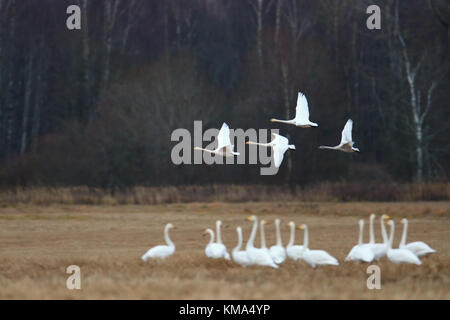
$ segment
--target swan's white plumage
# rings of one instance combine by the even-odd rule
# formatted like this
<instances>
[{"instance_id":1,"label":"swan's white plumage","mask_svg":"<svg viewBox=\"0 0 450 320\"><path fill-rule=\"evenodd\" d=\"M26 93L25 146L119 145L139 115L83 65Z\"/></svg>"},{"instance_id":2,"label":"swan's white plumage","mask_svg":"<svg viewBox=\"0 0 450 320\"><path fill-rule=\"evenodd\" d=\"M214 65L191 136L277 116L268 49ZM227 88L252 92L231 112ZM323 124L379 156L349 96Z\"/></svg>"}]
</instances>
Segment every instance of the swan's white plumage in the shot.
<instances>
[{"instance_id":1,"label":"swan's white plumage","mask_svg":"<svg viewBox=\"0 0 450 320\"><path fill-rule=\"evenodd\" d=\"M375 240L373 226L375 215L371 213L370 218L370 239L369 243L364 246L366 246L370 248L374 255L374 260L378 260L385 256L388 250L388 238L386 232L384 220L390 218L390 217L384 214L381 216L380 220L381 232L383 240L383 242L381 243L375 243Z\"/></svg>"},{"instance_id":2,"label":"swan's white plumage","mask_svg":"<svg viewBox=\"0 0 450 320\"><path fill-rule=\"evenodd\" d=\"M242 242L243 242L242 237L242 231L241 227L237 227L236 229L238 238L238 243L236 247L232 250L232 255L233 261L240 265L245 267L251 264L250 263L246 250L241 250Z\"/></svg>"},{"instance_id":3,"label":"swan's white plumage","mask_svg":"<svg viewBox=\"0 0 450 320\"><path fill-rule=\"evenodd\" d=\"M217 136L217 148L213 150L206 149L198 147L195 147L194 150L198 150L203 151L222 156L228 157L232 157L236 155L239 155L241 153L233 151L234 144L233 146L230 139L230 131L229 126L225 123L224 122Z\"/></svg>"},{"instance_id":4,"label":"swan's white plumage","mask_svg":"<svg viewBox=\"0 0 450 320\"><path fill-rule=\"evenodd\" d=\"M338 260L332 256L327 252L323 250L312 250L308 248L309 242L308 229L307 225L303 224L303 225L299 226L299 229L303 229L305 233L305 237L304 250L302 259L314 268L317 266L330 265L339 265Z\"/></svg>"},{"instance_id":5,"label":"swan's white plumage","mask_svg":"<svg viewBox=\"0 0 450 320\"><path fill-rule=\"evenodd\" d=\"M304 94L300 92L298 94L296 109L296 114L294 119L290 120L286 120L270 119L271 122L277 122L294 125L300 127L304 128L311 127L316 127L319 125L318 124L310 121L309 118L309 109L307 100Z\"/></svg>"},{"instance_id":6,"label":"swan's white plumage","mask_svg":"<svg viewBox=\"0 0 450 320\"><path fill-rule=\"evenodd\" d=\"M352 133L353 121L350 119L348 119L341 134L341 141L339 145L331 147L332 146L319 146L319 149L326 149L337 150L345 152L357 152L361 151L357 148L353 147L354 143L352 139Z\"/></svg>"},{"instance_id":7,"label":"swan's white plumage","mask_svg":"<svg viewBox=\"0 0 450 320\"><path fill-rule=\"evenodd\" d=\"M253 222L253 225L250 237L246 245L246 250L249 261L251 265L269 266L275 268L279 267L273 261L267 248L254 248L254 239L256 235L258 225L258 221L256 216L249 216L248 220Z\"/></svg>"},{"instance_id":8,"label":"swan's white plumage","mask_svg":"<svg viewBox=\"0 0 450 320\"><path fill-rule=\"evenodd\" d=\"M288 139L285 137L278 134L273 133L271 135L272 137L272 141L268 143L260 143L249 141L248 140L247 144L256 145L267 147L271 147L274 161L274 167L279 168L284 158L284 153L289 149L294 149L295 151L295 145L290 145Z\"/></svg>"},{"instance_id":9,"label":"swan's white plumage","mask_svg":"<svg viewBox=\"0 0 450 320\"><path fill-rule=\"evenodd\" d=\"M286 253L289 258L295 261L297 261L302 260L304 251L304 246L302 245L294 245L295 239L295 224L292 220L287 224L290 228L290 239L286 248Z\"/></svg>"},{"instance_id":10,"label":"swan's white plumage","mask_svg":"<svg viewBox=\"0 0 450 320\"><path fill-rule=\"evenodd\" d=\"M364 221L361 219L359 222L359 231L358 244L353 247L345 259L345 261L365 262L369 262L373 261L374 257L374 253L372 252L371 248L362 242L363 237L363 233Z\"/></svg>"},{"instance_id":11,"label":"swan's white plumage","mask_svg":"<svg viewBox=\"0 0 450 320\"><path fill-rule=\"evenodd\" d=\"M269 251L271 256L273 260L276 264L280 264L284 262L286 258L286 251L282 244L280 228L280 220L276 218L275 222L276 234L277 241L276 245L270 247Z\"/></svg>"},{"instance_id":12,"label":"swan's white plumage","mask_svg":"<svg viewBox=\"0 0 450 320\"><path fill-rule=\"evenodd\" d=\"M410 251L417 256L424 256L428 254L437 252L425 243L421 241L412 242L407 244L406 243L408 224L408 220L405 218L400 221L402 222L404 226L403 228L403 232L399 248L404 249L406 249Z\"/></svg>"},{"instance_id":13,"label":"swan's white plumage","mask_svg":"<svg viewBox=\"0 0 450 320\"><path fill-rule=\"evenodd\" d=\"M392 247L395 229L395 225L393 220L389 220L387 223L389 224L391 229L387 254L388 259L392 262L396 264L413 264L420 265L422 264L418 257L410 251L406 249L400 249L402 248L394 249Z\"/></svg>"},{"instance_id":14,"label":"swan's white plumage","mask_svg":"<svg viewBox=\"0 0 450 320\"><path fill-rule=\"evenodd\" d=\"M209 234L210 236L210 240L206 247L205 248L205 255L210 258L214 259L218 259L225 258L227 254L225 246L223 244L219 244L215 242L214 241L215 235L213 230L209 228L205 230L205 234Z\"/></svg>"},{"instance_id":15,"label":"swan's white plumage","mask_svg":"<svg viewBox=\"0 0 450 320\"><path fill-rule=\"evenodd\" d=\"M169 223L165 226L164 231L164 235L167 245L159 245L152 248L147 251L141 258L143 261L147 261L148 259L159 258L163 259L168 257L174 253L175 251L175 246L173 242L171 240L168 233L170 228L173 228L173 224Z\"/></svg>"}]
</instances>

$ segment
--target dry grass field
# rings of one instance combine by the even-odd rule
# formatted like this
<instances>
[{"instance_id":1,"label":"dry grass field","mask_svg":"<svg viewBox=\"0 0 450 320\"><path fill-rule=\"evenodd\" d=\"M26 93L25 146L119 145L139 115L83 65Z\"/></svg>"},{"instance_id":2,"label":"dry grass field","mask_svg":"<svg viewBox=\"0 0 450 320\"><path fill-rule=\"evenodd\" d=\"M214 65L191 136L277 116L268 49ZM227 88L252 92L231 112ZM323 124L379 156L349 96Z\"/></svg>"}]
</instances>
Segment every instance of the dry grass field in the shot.
<instances>
[{"instance_id":1,"label":"dry grass field","mask_svg":"<svg viewBox=\"0 0 450 320\"><path fill-rule=\"evenodd\" d=\"M224 203L218 202L145 206L82 206L78 205L36 206L9 206L0 208L0 299L450 299L450 202L343 203L323 202L286 202ZM251 226L245 219L252 214L271 220L277 217L282 219L282 233L284 244L288 239L288 228L286 224L289 220L310 225L310 248L325 249L340 261L340 266L313 269L304 263L288 261L277 270L260 267L243 268L231 262L210 260L204 256L204 248L208 239L202 237L202 231L207 227L213 227L216 219L224 221L223 239L230 252L236 242L235 226L242 225L246 240ZM393 265L385 259L377 263L381 269L381 290L370 290L366 288L367 265L342 262L348 252L357 240L357 220L363 216L366 220L373 211L378 217L383 213L391 215L397 223L395 245L399 241L401 230L399 220L403 217L410 218L408 241L423 240L439 252L422 260L423 266ZM177 247L174 256L166 260L144 262L139 258L149 247L163 243L163 226L170 221L178 227L170 233ZM81 267L81 290L67 290L65 267L74 264ZM274 228L272 224L267 226L268 245L272 245L275 239ZM297 230L296 243L303 242L303 234ZM379 223L377 218L376 239L380 242Z\"/></svg>"}]
</instances>

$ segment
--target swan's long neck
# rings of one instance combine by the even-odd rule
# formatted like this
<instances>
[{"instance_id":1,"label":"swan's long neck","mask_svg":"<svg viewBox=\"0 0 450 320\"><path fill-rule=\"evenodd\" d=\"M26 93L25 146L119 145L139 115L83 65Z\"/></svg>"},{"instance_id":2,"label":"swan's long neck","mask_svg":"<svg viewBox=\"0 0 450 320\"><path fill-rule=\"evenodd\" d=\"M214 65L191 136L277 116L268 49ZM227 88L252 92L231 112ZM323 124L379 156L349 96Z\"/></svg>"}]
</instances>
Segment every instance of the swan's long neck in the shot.
<instances>
[{"instance_id":1,"label":"swan's long neck","mask_svg":"<svg viewBox=\"0 0 450 320\"><path fill-rule=\"evenodd\" d=\"M360 223L359 228L359 232L358 245L361 245L363 241L363 230L364 224L362 223Z\"/></svg>"},{"instance_id":2,"label":"swan's long neck","mask_svg":"<svg viewBox=\"0 0 450 320\"><path fill-rule=\"evenodd\" d=\"M266 248L265 234L264 229L264 223L262 220L260 223L261 242L261 248Z\"/></svg>"},{"instance_id":3,"label":"swan's long neck","mask_svg":"<svg viewBox=\"0 0 450 320\"><path fill-rule=\"evenodd\" d=\"M254 246L254 239L256 235L258 223L257 219L255 218L252 229L250 236L246 245L246 249L253 248Z\"/></svg>"},{"instance_id":4,"label":"swan's long neck","mask_svg":"<svg viewBox=\"0 0 450 320\"><path fill-rule=\"evenodd\" d=\"M381 219L381 231L383 240L383 244L384 243L386 244L388 241L388 239L385 225L383 217Z\"/></svg>"},{"instance_id":5,"label":"swan's long neck","mask_svg":"<svg viewBox=\"0 0 450 320\"><path fill-rule=\"evenodd\" d=\"M295 123L295 119L291 120L284 120L274 119L269 120L272 122L276 122L288 124L293 124Z\"/></svg>"},{"instance_id":6,"label":"swan's long neck","mask_svg":"<svg viewBox=\"0 0 450 320\"><path fill-rule=\"evenodd\" d=\"M237 245L233 250L233 252L239 251L241 249L242 243L242 230L239 228L235 229L237 230L238 241Z\"/></svg>"},{"instance_id":7,"label":"swan's long neck","mask_svg":"<svg viewBox=\"0 0 450 320\"><path fill-rule=\"evenodd\" d=\"M390 235L389 240L389 244L388 242L389 247L387 248L392 249L393 240L394 236L395 228L394 222L392 220Z\"/></svg>"},{"instance_id":8,"label":"swan's long neck","mask_svg":"<svg viewBox=\"0 0 450 320\"><path fill-rule=\"evenodd\" d=\"M290 246L294 245L295 237L295 225L291 224L290 225L290 239L287 246L289 247Z\"/></svg>"},{"instance_id":9,"label":"swan's long neck","mask_svg":"<svg viewBox=\"0 0 450 320\"><path fill-rule=\"evenodd\" d=\"M370 218L370 238L369 242L370 244L374 244L375 243L374 230L374 219L375 217L371 215Z\"/></svg>"},{"instance_id":10,"label":"swan's long neck","mask_svg":"<svg viewBox=\"0 0 450 320\"><path fill-rule=\"evenodd\" d=\"M197 147L195 147L194 150L203 151L211 153L215 153L215 150L211 150L203 148Z\"/></svg>"},{"instance_id":11,"label":"swan's long neck","mask_svg":"<svg viewBox=\"0 0 450 320\"><path fill-rule=\"evenodd\" d=\"M404 221L402 237L401 239L400 246L404 246L406 243L407 233L408 225L408 221L406 220Z\"/></svg>"},{"instance_id":12,"label":"swan's long neck","mask_svg":"<svg viewBox=\"0 0 450 320\"><path fill-rule=\"evenodd\" d=\"M268 143L261 143L249 141L248 142L247 144L251 145L255 145L267 147L271 146L270 142Z\"/></svg>"},{"instance_id":13,"label":"swan's long neck","mask_svg":"<svg viewBox=\"0 0 450 320\"><path fill-rule=\"evenodd\" d=\"M174 247L174 243L171 240L169 236L169 229L171 229L167 226L166 225L164 232L164 234L165 240L168 246Z\"/></svg>"},{"instance_id":14,"label":"swan's long neck","mask_svg":"<svg viewBox=\"0 0 450 320\"><path fill-rule=\"evenodd\" d=\"M275 221L276 230L277 246L282 246L282 243L280 229L280 221L278 220Z\"/></svg>"},{"instance_id":15,"label":"swan's long neck","mask_svg":"<svg viewBox=\"0 0 450 320\"><path fill-rule=\"evenodd\" d=\"M222 244L221 234L221 230L220 229L221 224L218 220L218 222L216 222L216 232L217 242L218 244Z\"/></svg>"},{"instance_id":16,"label":"swan's long neck","mask_svg":"<svg viewBox=\"0 0 450 320\"><path fill-rule=\"evenodd\" d=\"M309 243L308 227L306 225L304 228L304 243L303 245L305 250L308 249Z\"/></svg>"},{"instance_id":17,"label":"swan's long neck","mask_svg":"<svg viewBox=\"0 0 450 320\"><path fill-rule=\"evenodd\" d=\"M210 240L208 244L209 244L209 245L214 243L214 232L215 231L211 230L206 231L208 232L210 236Z\"/></svg>"}]
</instances>

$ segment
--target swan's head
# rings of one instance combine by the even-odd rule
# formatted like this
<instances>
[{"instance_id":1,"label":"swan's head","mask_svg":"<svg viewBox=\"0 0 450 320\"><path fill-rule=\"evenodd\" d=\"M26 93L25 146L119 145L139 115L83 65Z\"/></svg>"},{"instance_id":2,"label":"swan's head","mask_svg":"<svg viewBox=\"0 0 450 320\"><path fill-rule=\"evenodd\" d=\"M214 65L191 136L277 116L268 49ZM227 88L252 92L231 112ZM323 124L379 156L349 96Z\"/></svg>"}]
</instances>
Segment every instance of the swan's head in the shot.
<instances>
[{"instance_id":1,"label":"swan's head","mask_svg":"<svg viewBox=\"0 0 450 320\"><path fill-rule=\"evenodd\" d=\"M175 228L173 224L172 223L168 223L166 226L166 230L167 229Z\"/></svg>"},{"instance_id":2,"label":"swan's head","mask_svg":"<svg viewBox=\"0 0 450 320\"><path fill-rule=\"evenodd\" d=\"M201 151L201 148L199 147L194 147L194 150L198 150Z\"/></svg>"},{"instance_id":3,"label":"swan's head","mask_svg":"<svg viewBox=\"0 0 450 320\"><path fill-rule=\"evenodd\" d=\"M359 220L359 225L362 226L364 225L364 220L362 219Z\"/></svg>"},{"instance_id":4,"label":"swan's head","mask_svg":"<svg viewBox=\"0 0 450 320\"><path fill-rule=\"evenodd\" d=\"M265 225L270 224L270 222L266 220L262 219L260 222L261 225Z\"/></svg>"},{"instance_id":5,"label":"swan's head","mask_svg":"<svg viewBox=\"0 0 450 320\"><path fill-rule=\"evenodd\" d=\"M214 231L213 230L208 228L207 230L206 228L202 234L204 236L209 235L207 234L212 234L210 235L214 234Z\"/></svg>"},{"instance_id":6,"label":"swan's head","mask_svg":"<svg viewBox=\"0 0 450 320\"><path fill-rule=\"evenodd\" d=\"M280 219L275 219L274 221L276 225L279 225L280 223Z\"/></svg>"},{"instance_id":7,"label":"swan's head","mask_svg":"<svg viewBox=\"0 0 450 320\"><path fill-rule=\"evenodd\" d=\"M385 222L387 223L386 224L390 226L391 227L395 226L394 225L394 221L393 220L389 220Z\"/></svg>"},{"instance_id":8,"label":"swan's head","mask_svg":"<svg viewBox=\"0 0 450 320\"><path fill-rule=\"evenodd\" d=\"M222 225L222 221L221 220L217 220L216 222L216 226L219 227Z\"/></svg>"},{"instance_id":9,"label":"swan's head","mask_svg":"<svg viewBox=\"0 0 450 320\"><path fill-rule=\"evenodd\" d=\"M292 221L290 221L287 225L290 227L294 227L295 229L295 223Z\"/></svg>"},{"instance_id":10,"label":"swan's head","mask_svg":"<svg viewBox=\"0 0 450 320\"><path fill-rule=\"evenodd\" d=\"M247 220L250 221L255 221L257 219L255 215L252 215L248 217Z\"/></svg>"},{"instance_id":11,"label":"swan's head","mask_svg":"<svg viewBox=\"0 0 450 320\"><path fill-rule=\"evenodd\" d=\"M392 219L391 218L389 215L383 214L381 217L382 220L388 219Z\"/></svg>"},{"instance_id":12,"label":"swan's head","mask_svg":"<svg viewBox=\"0 0 450 320\"><path fill-rule=\"evenodd\" d=\"M237 232L241 233L242 232L242 228L239 226L236 228Z\"/></svg>"},{"instance_id":13,"label":"swan's head","mask_svg":"<svg viewBox=\"0 0 450 320\"><path fill-rule=\"evenodd\" d=\"M405 218L403 218L400 222L403 224L407 224L408 222L409 221Z\"/></svg>"},{"instance_id":14,"label":"swan's head","mask_svg":"<svg viewBox=\"0 0 450 320\"><path fill-rule=\"evenodd\" d=\"M302 224L297 227L299 230L303 230L307 229L307 225L306 224Z\"/></svg>"},{"instance_id":15,"label":"swan's head","mask_svg":"<svg viewBox=\"0 0 450 320\"><path fill-rule=\"evenodd\" d=\"M376 215L373 213L370 215L370 220L373 221L374 220Z\"/></svg>"},{"instance_id":16,"label":"swan's head","mask_svg":"<svg viewBox=\"0 0 450 320\"><path fill-rule=\"evenodd\" d=\"M273 118L272 118L268 121L273 122L276 120Z\"/></svg>"}]
</instances>

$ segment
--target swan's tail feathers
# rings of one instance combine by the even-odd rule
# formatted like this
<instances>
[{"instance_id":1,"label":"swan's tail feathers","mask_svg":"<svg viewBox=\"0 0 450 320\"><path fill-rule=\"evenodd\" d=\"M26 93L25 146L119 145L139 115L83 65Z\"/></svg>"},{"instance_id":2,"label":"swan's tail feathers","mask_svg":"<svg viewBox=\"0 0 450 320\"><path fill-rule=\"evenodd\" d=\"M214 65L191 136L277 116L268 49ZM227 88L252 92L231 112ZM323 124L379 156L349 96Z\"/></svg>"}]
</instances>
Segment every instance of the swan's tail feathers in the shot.
<instances>
[{"instance_id":1,"label":"swan's tail feathers","mask_svg":"<svg viewBox=\"0 0 450 320\"><path fill-rule=\"evenodd\" d=\"M318 127L318 124L316 123L311 122L310 125L313 127Z\"/></svg>"},{"instance_id":2,"label":"swan's tail feathers","mask_svg":"<svg viewBox=\"0 0 450 320\"><path fill-rule=\"evenodd\" d=\"M295 145L288 145L289 149L296 150L296 149Z\"/></svg>"}]
</instances>

